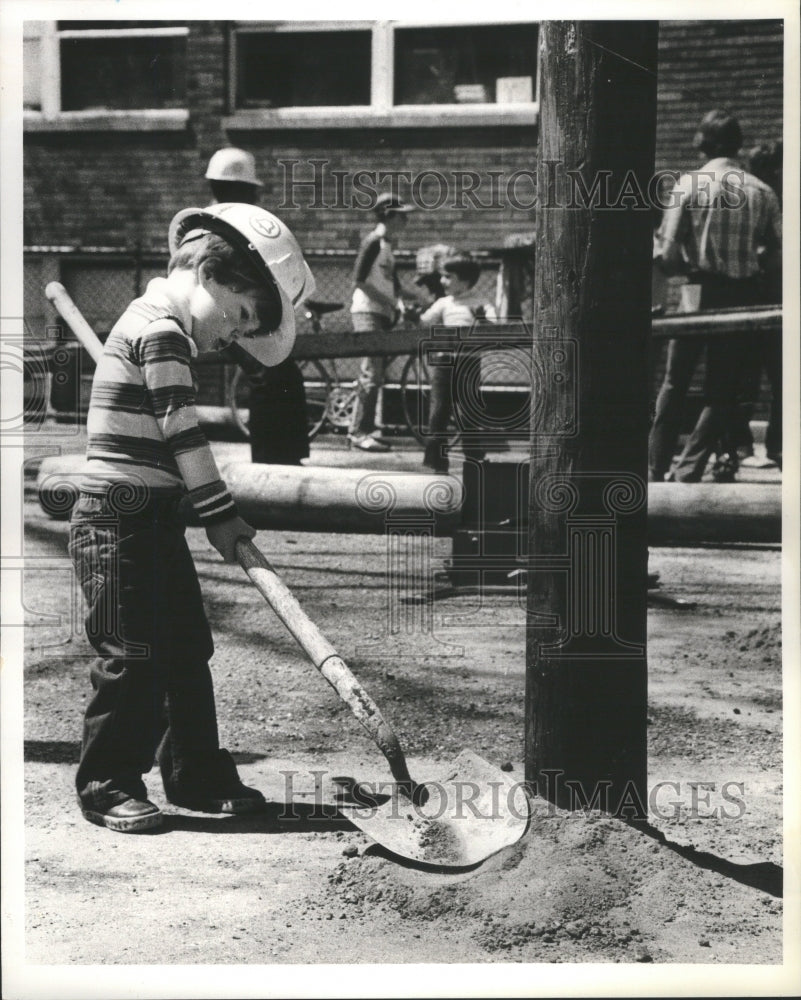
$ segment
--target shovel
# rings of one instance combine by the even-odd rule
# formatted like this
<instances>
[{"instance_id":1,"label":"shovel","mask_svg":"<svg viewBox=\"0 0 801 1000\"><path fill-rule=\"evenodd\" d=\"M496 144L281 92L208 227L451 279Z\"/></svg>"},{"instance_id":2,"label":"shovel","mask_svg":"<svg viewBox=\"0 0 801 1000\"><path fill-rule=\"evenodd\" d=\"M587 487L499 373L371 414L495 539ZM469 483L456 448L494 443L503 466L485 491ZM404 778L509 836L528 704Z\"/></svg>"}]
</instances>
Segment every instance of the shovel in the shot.
<instances>
[{"instance_id":1,"label":"shovel","mask_svg":"<svg viewBox=\"0 0 801 1000\"><path fill-rule=\"evenodd\" d=\"M450 868L471 867L520 839L527 828L529 813L528 800L521 786L500 770L469 750L463 751L442 777L419 785L411 778L401 744L379 709L326 638L321 634L253 541L242 538L237 544L237 558L248 576L325 679L332 685L387 759L395 783L386 795L382 784L373 796L364 786L347 787L338 804L340 811L367 835L393 853L425 865Z\"/></svg>"},{"instance_id":2,"label":"shovel","mask_svg":"<svg viewBox=\"0 0 801 1000\"><path fill-rule=\"evenodd\" d=\"M520 840L528 825L529 803L522 787L500 770L470 751L463 751L448 770L436 780L418 784L410 776L405 756L396 736L379 709L326 638L319 631L256 545L243 537L237 542L236 553L241 567L319 671L347 705L387 759L394 782L388 794L367 795L364 786L348 786L338 805L341 812L367 835L394 854L424 865L449 868L471 867ZM103 346L60 282L50 282L44 292L96 363L102 354Z\"/></svg>"}]
</instances>

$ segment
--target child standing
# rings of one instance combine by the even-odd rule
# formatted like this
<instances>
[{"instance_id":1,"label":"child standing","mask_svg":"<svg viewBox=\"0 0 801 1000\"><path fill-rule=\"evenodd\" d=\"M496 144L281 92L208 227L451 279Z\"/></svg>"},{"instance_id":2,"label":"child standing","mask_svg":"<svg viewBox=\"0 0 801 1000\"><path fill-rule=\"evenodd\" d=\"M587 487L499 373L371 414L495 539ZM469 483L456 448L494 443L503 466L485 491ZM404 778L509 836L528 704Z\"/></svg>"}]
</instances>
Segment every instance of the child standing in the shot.
<instances>
[{"instance_id":1,"label":"child standing","mask_svg":"<svg viewBox=\"0 0 801 1000\"><path fill-rule=\"evenodd\" d=\"M85 819L119 832L138 832L160 826L163 814L148 798L142 776L158 761L168 802L206 812L243 813L260 808L265 800L259 791L243 786L230 753L219 747L214 694L208 662L214 647L180 511L182 497L187 494L211 542L226 562L235 562L237 540L255 536L255 530L240 518L197 421L192 361L198 355L237 342L262 364L273 367L289 355L295 337L294 306L314 290L314 282L295 238L277 218L257 207L231 203L180 212L169 227L171 257L167 277L151 280L143 296L133 301L112 329L94 377L87 423L88 447L80 495L73 512L69 550L88 603L87 635L98 655L90 671L94 694L86 710L76 788Z\"/></svg>"},{"instance_id":2,"label":"child standing","mask_svg":"<svg viewBox=\"0 0 801 1000\"><path fill-rule=\"evenodd\" d=\"M436 352L432 358L433 364L430 369L431 387L427 441L422 464L438 473L446 473L449 468L447 453L447 426L455 404L462 430L476 426L475 416L459 394L459 382L473 376L480 380L480 354L456 365L435 364L447 357L441 352ZM480 265L468 252L459 252L447 258L442 265L442 283L445 294L420 316L421 324L436 327L472 327L475 322L493 322L497 319L494 307L483 300L474 290L480 274ZM478 459L485 457L482 449L467 445L465 454ZM457 386L452 385L455 377Z\"/></svg>"}]
</instances>

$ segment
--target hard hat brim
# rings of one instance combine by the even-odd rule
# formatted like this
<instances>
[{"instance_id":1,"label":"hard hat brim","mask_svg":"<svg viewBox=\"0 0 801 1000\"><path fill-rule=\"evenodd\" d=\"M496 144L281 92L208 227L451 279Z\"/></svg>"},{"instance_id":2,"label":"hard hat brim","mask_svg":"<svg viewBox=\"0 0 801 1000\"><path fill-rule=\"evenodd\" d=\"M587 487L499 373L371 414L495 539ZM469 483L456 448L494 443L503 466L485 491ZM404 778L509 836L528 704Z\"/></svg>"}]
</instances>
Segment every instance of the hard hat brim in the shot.
<instances>
[{"instance_id":1,"label":"hard hat brim","mask_svg":"<svg viewBox=\"0 0 801 1000\"><path fill-rule=\"evenodd\" d=\"M278 289L282 302L282 320L277 330L266 333L259 332L254 337L238 339L237 343L265 367L273 367L285 361L291 354L296 338L296 328L294 308L285 291L278 285Z\"/></svg>"}]
</instances>

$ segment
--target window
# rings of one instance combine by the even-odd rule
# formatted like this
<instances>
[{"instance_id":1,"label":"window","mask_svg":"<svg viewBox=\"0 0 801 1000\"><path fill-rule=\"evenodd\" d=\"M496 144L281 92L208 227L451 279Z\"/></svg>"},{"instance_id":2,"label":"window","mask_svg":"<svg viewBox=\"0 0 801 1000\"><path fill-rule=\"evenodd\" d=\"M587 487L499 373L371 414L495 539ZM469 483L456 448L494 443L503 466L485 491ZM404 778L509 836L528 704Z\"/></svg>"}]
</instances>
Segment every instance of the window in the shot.
<instances>
[{"instance_id":1,"label":"window","mask_svg":"<svg viewBox=\"0 0 801 1000\"><path fill-rule=\"evenodd\" d=\"M290 33L264 32L247 32L242 34L237 47L237 105L243 107L288 107L369 105L370 101L370 85L371 32L367 30L343 30L328 32L299 31Z\"/></svg>"},{"instance_id":2,"label":"window","mask_svg":"<svg viewBox=\"0 0 801 1000\"><path fill-rule=\"evenodd\" d=\"M111 127L120 127L120 116L162 116L162 122L186 120L186 44L188 29L185 23L165 21L60 21L56 22L26 22L24 34L24 105L27 112L35 112L47 120L67 117L71 122L107 116Z\"/></svg>"},{"instance_id":3,"label":"window","mask_svg":"<svg viewBox=\"0 0 801 1000\"><path fill-rule=\"evenodd\" d=\"M25 110L40 111L42 106L41 95L41 44L42 22L36 21L26 21L23 26L23 106Z\"/></svg>"},{"instance_id":4,"label":"window","mask_svg":"<svg viewBox=\"0 0 801 1000\"><path fill-rule=\"evenodd\" d=\"M533 24L514 24L428 28L396 28L395 36L394 104L509 103L514 98L532 103L534 82L536 77L537 26Z\"/></svg>"},{"instance_id":5,"label":"window","mask_svg":"<svg viewBox=\"0 0 801 1000\"><path fill-rule=\"evenodd\" d=\"M384 125L433 125L469 123L534 124L537 106L538 25L534 22L435 24L384 21L372 22L330 22L234 22L231 35L230 117L223 122L225 128Z\"/></svg>"}]
</instances>

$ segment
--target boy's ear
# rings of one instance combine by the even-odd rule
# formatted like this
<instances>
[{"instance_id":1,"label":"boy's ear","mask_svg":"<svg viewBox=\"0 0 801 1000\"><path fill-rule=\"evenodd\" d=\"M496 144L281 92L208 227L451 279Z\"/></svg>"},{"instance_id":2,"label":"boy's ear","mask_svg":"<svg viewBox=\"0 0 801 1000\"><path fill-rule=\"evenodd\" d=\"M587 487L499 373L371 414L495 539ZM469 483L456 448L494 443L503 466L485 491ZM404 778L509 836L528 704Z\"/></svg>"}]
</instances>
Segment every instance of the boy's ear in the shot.
<instances>
[{"instance_id":1,"label":"boy's ear","mask_svg":"<svg viewBox=\"0 0 801 1000\"><path fill-rule=\"evenodd\" d=\"M210 260L206 259L199 264L197 270L197 276L198 282L201 286L206 287L210 281L214 281L213 266Z\"/></svg>"}]
</instances>

